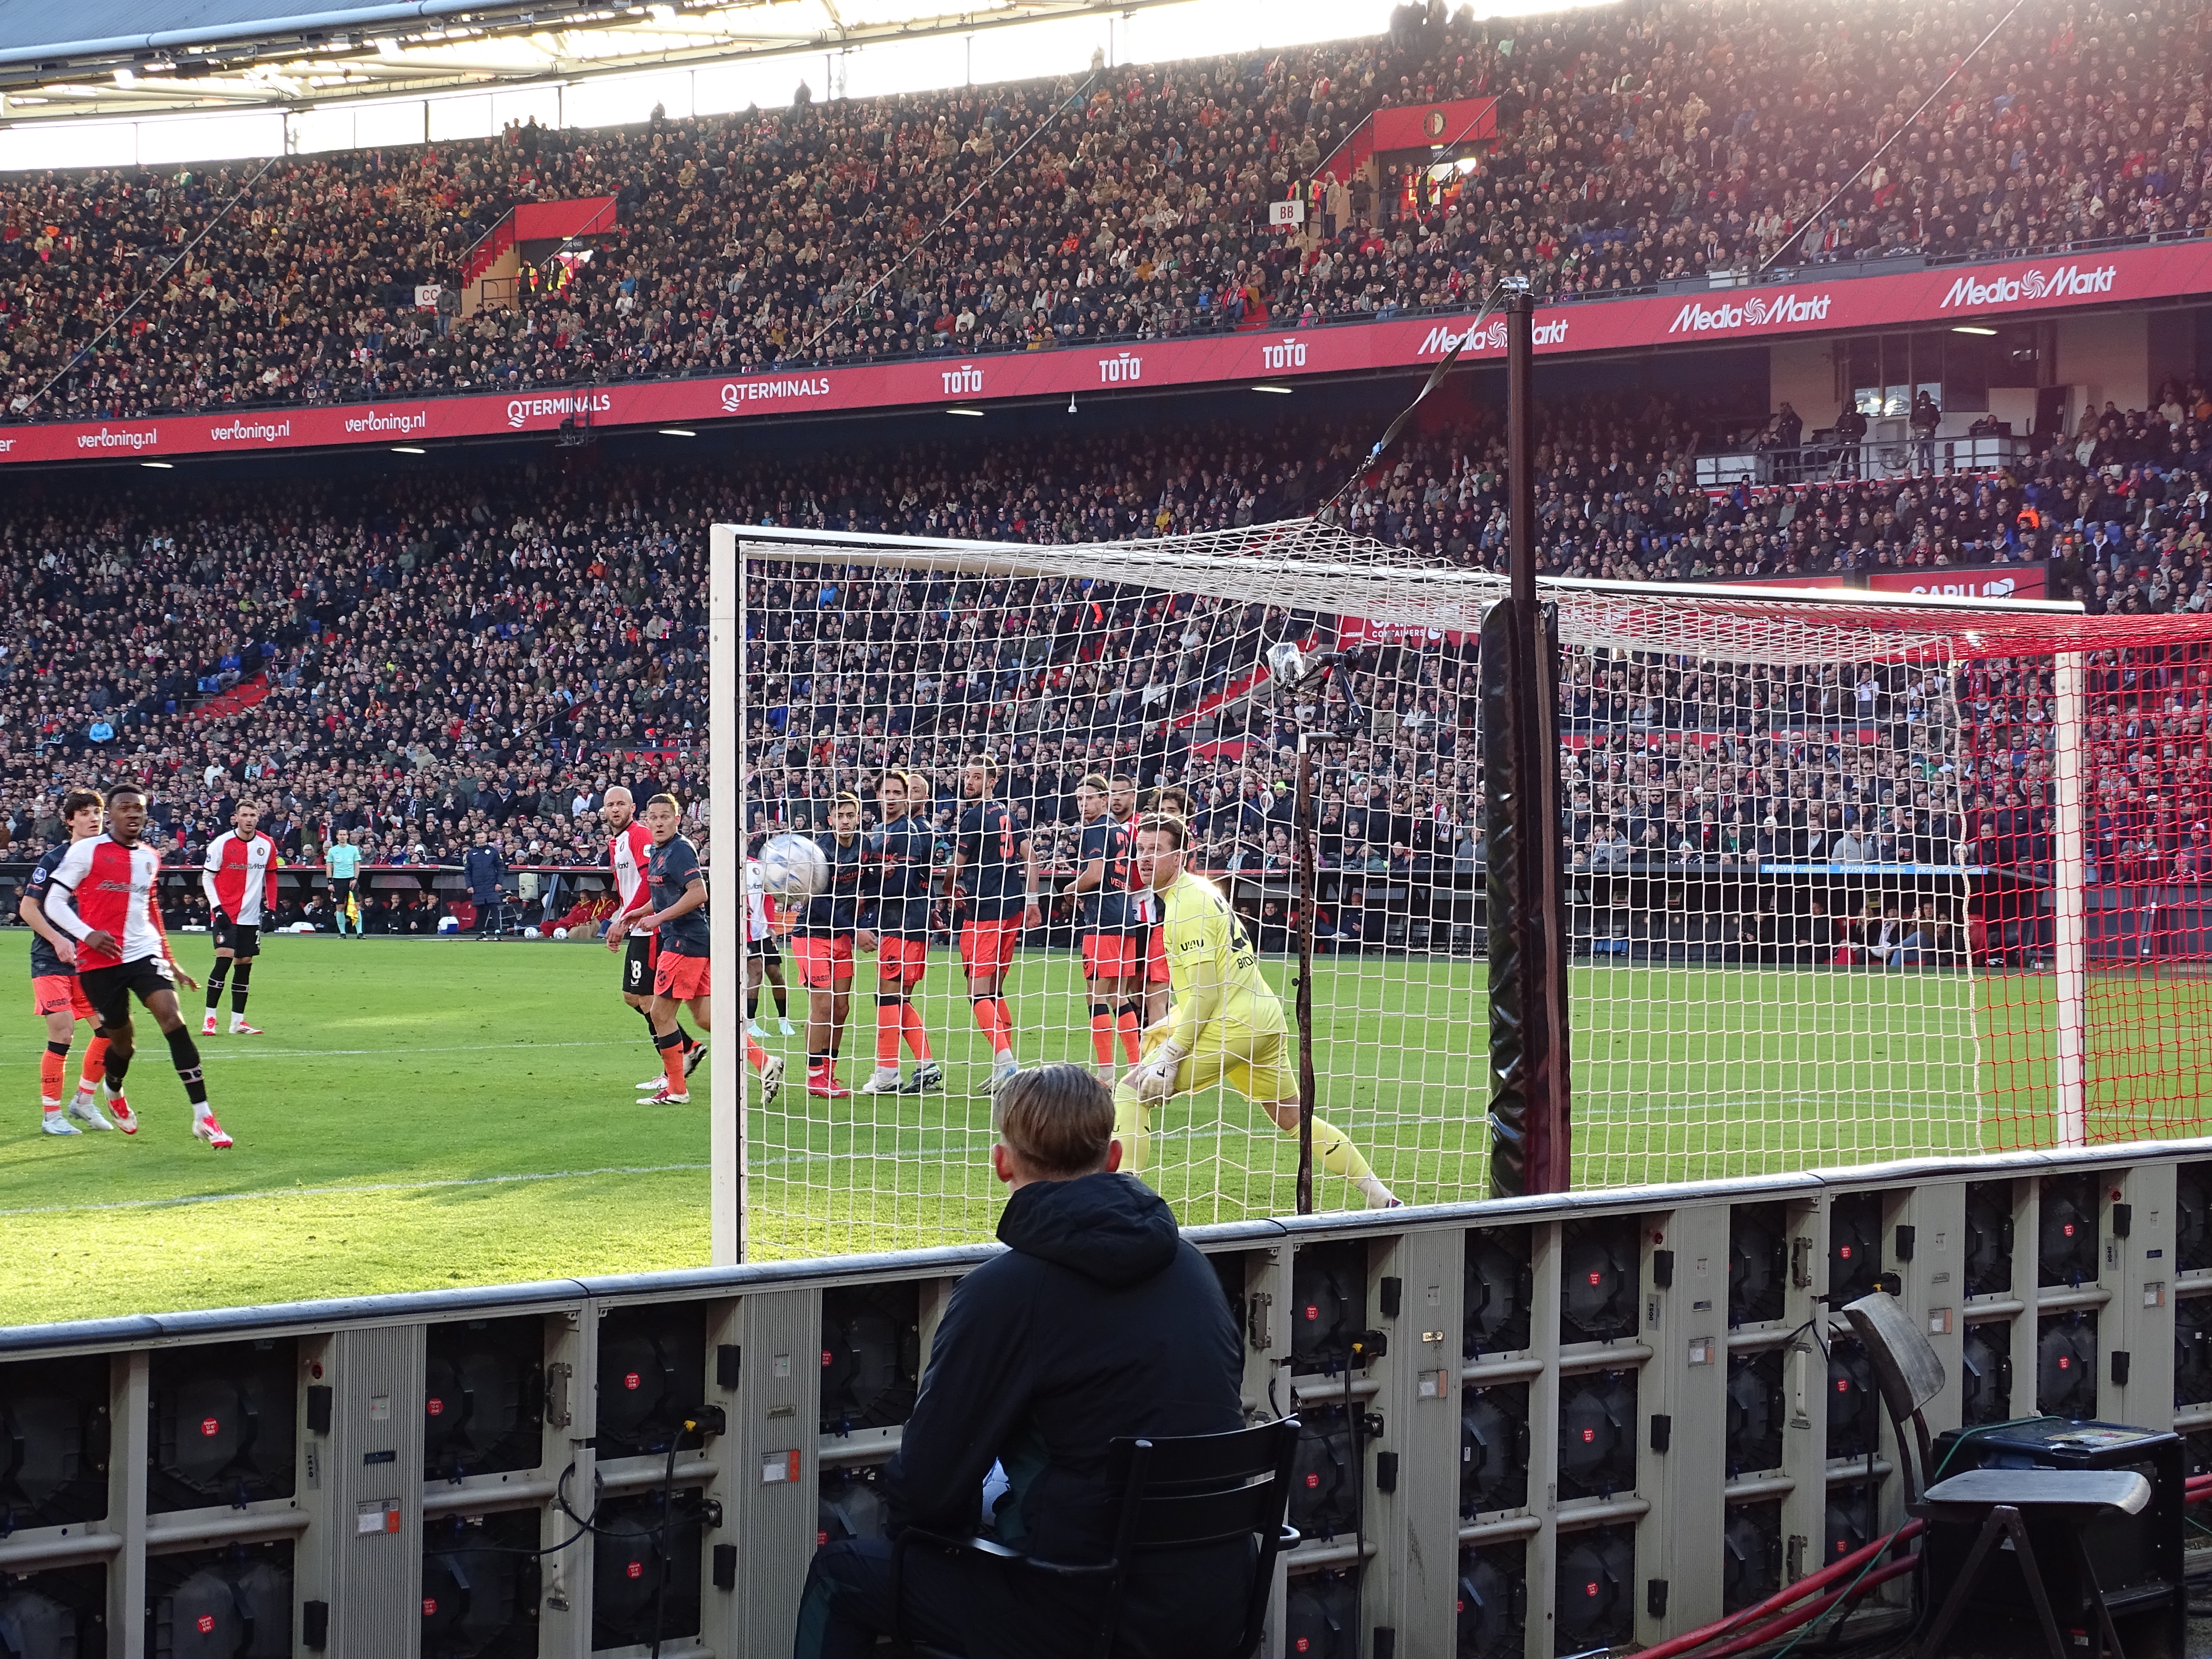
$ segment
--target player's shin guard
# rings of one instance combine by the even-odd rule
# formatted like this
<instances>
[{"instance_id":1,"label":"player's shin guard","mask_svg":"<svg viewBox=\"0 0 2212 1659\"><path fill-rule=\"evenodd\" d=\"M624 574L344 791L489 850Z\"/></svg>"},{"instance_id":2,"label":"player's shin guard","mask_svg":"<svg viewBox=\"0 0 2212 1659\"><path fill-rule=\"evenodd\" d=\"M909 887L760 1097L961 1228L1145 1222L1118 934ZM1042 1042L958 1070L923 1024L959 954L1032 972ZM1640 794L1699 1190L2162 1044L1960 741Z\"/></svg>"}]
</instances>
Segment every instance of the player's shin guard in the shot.
<instances>
[{"instance_id":1,"label":"player's shin guard","mask_svg":"<svg viewBox=\"0 0 2212 1659\"><path fill-rule=\"evenodd\" d=\"M1140 1006L1135 1003L1124 1003L1119 1009L1117 1025L1127 1060L1133 1065L1141 1056L1142 1013Z\"/></svg>"},{"instance_id":2,"label":"player's shin guard","mask_svg":"<svg viewBox=\"0 0 2212 1659\"><path fill-rule=\"evenodd\" d=\"M1115 1136L1123 1148L1120 1170L1141 1174L1149 1166L1149 1121L1151 1109L1141 1103L1133 1088L1124 1083L1115 1089Z\"/></svg>"},{"instance_id":3,"label":"player's shin guard","mask_svg":"<svg viewBox=\"0 0 2212 1659\"><path fill-rule=\"evenodd\" d=\"M927 1062L933 1057L921 1013L909 999L902 999L902 1028L905 1042L917 1061Z\"/></svg>"},{"instance_id":4,"label":"player's shin guard","mask_svg":"<svg viewBox=\"0 0 2212 1659\"><path fill-rule=\"evenodd\" d=\"M672 1094L684 1094L688 1092L684 1066L684 1056L683 1036L678 1029L665 1034L656 1033L654 1042L661 1054L669 1091Z\"/></svg>"},{"instance_id":5,"label":"player's shin guard","mask_svg":"<svg viewBox=\"0 0 2212 1659\"><path fill-rule=\"evenodd\" d=\"M1012 1048L1010 1013L1004 998L994 994L971 994L975 1020L995 1054L1010 1053Z\"/></svg>"},{"instance_id":6,"label":"player's shin guard","mask_svg":"<svg viewBox=\"0 0 2212 1659\"><path fill-rule=\"evenodd\" d=\"M71 1044L68 1042L55 1042L50 1040L41 1058L40 1068L42 1103L57 1107L60 1103L66 1076L66 1060Z\"/></svg>"},{"instance_id":7,"label":"player's shin guard","mask_svg":"<svg viewBox=\"0 0 2212 1659\"><path fill-rule=\"evenodd\" d=\"M876 1000L878 1010L875 1040L876 1065L878 1070L896 1072L898 1066L904 1023L905 997L900 994L878 992Z\"/></svg>"},{"instance_id":8,"label":"player's shin guard","mask_svg":"<svg viewBox=\"0 0 2212 1659\"><path fill-rule=\"evenodd\" d=\"M231 964L231 957L216 957L206 983L206 1011L213 1015L219 1009L222 995Z\"/></svg>"},{"instance_id":9,"label":"player's shin guard","mask_svg":"<svg viewBox=\"0 0 2212 1659\"><path fill-rule=\"evenodd\" d=\"M232 1011L234 1017L243 1018L248 997L252 963L251 960L239 960L232 979Z\"/></svg>"},{"instance_id":10,"label":"player's shin guard","mask_svg":"<svg viewBox=\"0 0 2212 1659\"><path fill-rule=\"evenodd\" d=\"M1100 1067L1110 1067L1114 1056L1115 1016L1111 1005L1094 1000L1090 1005L1090 1021L1095 1059Z\"/></svg>"},{"instance_id":11,"label":"player's shin guard","mask_svg":"<svg viewBox=\"0 0 2212 1659\"><path fill-rule=\"evenodd\" d=\"M204 1115L207 1105L207 1092L204 1084L200 1055L191 1032L181 1026L166 1034L173 1065L197 1116ZM110 1088L117 1087L119 1080L113 1076L111 1065Z\"/></svg>"},{"instance_id":12,"label":"player's shin guard","mask_svg":"<svg viewBox=\"0 0 2212 1659\"><path fill-rule=\"evenodd\" d=\"M82 1091L89 1094L102 1079L109 1042L106 1037L95 1032L86 1051L78 1085Z\"/></svg>"}]
</instances>

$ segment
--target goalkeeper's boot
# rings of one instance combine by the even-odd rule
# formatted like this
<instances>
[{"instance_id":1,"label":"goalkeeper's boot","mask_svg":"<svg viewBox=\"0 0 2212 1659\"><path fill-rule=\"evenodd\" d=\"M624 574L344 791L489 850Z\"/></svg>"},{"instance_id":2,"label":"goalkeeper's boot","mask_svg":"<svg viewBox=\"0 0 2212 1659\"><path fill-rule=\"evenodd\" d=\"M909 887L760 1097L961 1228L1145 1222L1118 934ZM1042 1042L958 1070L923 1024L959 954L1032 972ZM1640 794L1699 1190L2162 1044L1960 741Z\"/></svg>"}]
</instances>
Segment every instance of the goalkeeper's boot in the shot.
<instances>
[{"instance_id":1,"label":"goalkeeper's boot","mask_svg":"<svg viewBox=\"0 0 2212 1659\"><path fill-rule=\"evenodd\" d=\"M862 1084L860 1092L866 1095L902 1093L902 1076L896 1066L889 1067L878 1066L872 1070L868 1079Z\"/></svg>"},{"instance_id":2,"label":"goalkeeper's boot","mask_svg":"<svg viewBox=\"0 0 2212 1659\"><path fill-rule=\"evenodd\" d=\"M234 1145L232 1138L222 1127L210 1111L196 1115L192 1131L195 1137L207 1142L214 1151L229 1150Z\"/></svg>"},{"instance_id":3,"label":"goalkeeper's boot","mask_svg":"<svg viewBox=\"0 0 2212 1659\"><path fill-rule=\"evenodd\" d=\"M1402 1204L1377 1177L1369 1175L1359 1179L1357 1183L1363 1191L1365 1198L1365 1207L1371 1209L1382 1209L1402 1207Z\"/></svg>"},{"instance_id":4,"label":"goalkeeper's boot","mask_svg":"<svg viewBox=\"0 0 2212 1659\"><path fill-rule=\"evenodd\" d=\"M106 1098L106 1109L116 1127L125 1134L136 1134L140 1122L121 1090L112 1089L103 1081L100 1088Z\"/></svg>"},{"instance_id":5,"label":"goalkeeper's boot","mask_svg":"<svg viewBox=\"0 0 2212 1659\"><path fill-rule=\"evenodd\" d=\"M763 1109L773 1103L778 1096L785 1077L786 1061L781 1055L771 1054L766 1056L759 1068L760 1089L760 1104Z\"/></svg>"},{"instance_id":6,"label":"goalkeeper's boot","mask_svg":"<svg viewBox=\"0 0 2212 1659\"><path fill-rule=\"evenodd\" d=\"M67 1115L88 1128L98 1131L114 1131L118 1127L101 1109L96 1099L89 1091L80 1089L75 1093L67 1108Z\"/></svg>"},{"instance_id":7,"label":"goalkeeper's boot","mask_svg":"<svg viewBox=\"0 0 2212 1659\"><path fill-rule=\"evenodd\" d=\"M945 1082L943 1071L939 1064L933 1060L921 1062L915 1067L909 1080L904 1085L902 1093L918 1094L938 1091L943 1089Z\"/></svg>"}]
</instances>

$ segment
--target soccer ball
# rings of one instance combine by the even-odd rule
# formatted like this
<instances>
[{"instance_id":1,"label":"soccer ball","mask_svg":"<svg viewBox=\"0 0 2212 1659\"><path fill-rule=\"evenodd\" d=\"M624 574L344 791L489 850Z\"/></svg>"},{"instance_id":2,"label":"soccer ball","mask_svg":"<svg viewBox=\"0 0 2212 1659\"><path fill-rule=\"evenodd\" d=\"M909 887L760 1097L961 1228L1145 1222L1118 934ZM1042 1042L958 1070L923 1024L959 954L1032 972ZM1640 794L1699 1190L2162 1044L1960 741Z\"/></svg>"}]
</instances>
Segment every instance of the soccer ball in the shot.
<instances>
[{"instance_id":1,"label":"soccer ball","mask_svg":"<svg viewBox=\"0 0 2212 1659\"><path fill-rule=\"evenodd\" d=\"M564 941L569 937L568 931L566 927L555 927L552 936L556 941Z\"/></svg>"},{"instance_id":2,"label":"soccer ball","mask_svg":"<svg viewBox=\"0 0 2212 1659\"><path fill-rule=\"evenodd\" d=\"M449 915L438 919L437 932L441 934L458 933L459 926L458 918Z\"/></svg>"},{"instance_id":3,"label":"soccer ball","mask_svg":"<svg viewBox=\"0 0 2212 1659\"><path fill-rule=\"evenodd\" d=\"M535 927L527 927L523 931L523 938L527 940L536 940L541 937L540 930Z\"/></svg>"},{"instance_id":4,"label":"soccer ball","mask_svg":"<svg viewBox=\"0 0 2212 1659\"><path fill-rule=\"evenodd\" d=\"M787 833L770 839L763 848L757 860L764 889L781 903L796 903L811 898L826 890L830 878L828 862L819 846L807 837Z\"/></svg>"}]
</instances>

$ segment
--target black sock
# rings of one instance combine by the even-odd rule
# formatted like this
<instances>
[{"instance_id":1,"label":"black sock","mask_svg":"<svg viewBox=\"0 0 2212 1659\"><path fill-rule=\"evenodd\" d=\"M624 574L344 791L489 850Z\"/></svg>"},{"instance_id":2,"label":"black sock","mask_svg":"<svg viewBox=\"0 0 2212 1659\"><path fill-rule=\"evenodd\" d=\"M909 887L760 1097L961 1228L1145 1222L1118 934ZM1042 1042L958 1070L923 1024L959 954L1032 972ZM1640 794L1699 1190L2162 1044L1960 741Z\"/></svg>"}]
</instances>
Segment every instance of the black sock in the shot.
<instances>
[{"instance_id":1,"label":"black sock","mask_svg":"<svg viewBox=\"0 0 2212 1659\"><path fill-rule=\"evenodd\" d=\"M745 996L745 1018L749 1023L753 1021L757 1017L759 1001L759 993L757 987L747 990Z\"/></svg>"},{"instance_id":2,"label":"black sock","mask_svg":"<svg viewBox=\"0 0 2212 1659\"><path fill-rule=\"evenodd\" d=\"M242 1017L246 1005L252 964L252 960L239 960L232 982L232 1011L234 1017Z\"/></svg>"},{"instance_id":3,"label":"black sock","mask_svg":"<svg viewBox=\"0 0 2212 1659\"><path fill-rule=\"evenodd\" d=\"M210 1015L218 1010L227 975L230 969L231 958L217 957L215 961L206 984L206 1009Z\"/></svg>"},{"instance_id":4,"label":"black sock","mask_svg":"<svg viewBox=\"0 0 2212 1659\"><path fill-rule=\"evenodd\" d=\"M104 1060L103 1078L110 1094L120 1094L131 1063L131 1054L121 1050L112 1042Z\"/></svg>"},{"instance_id":5,"label":"black sock","mask_svg":"<svg viewBox=\"0 0 2212 1659\"><path fill-rule=\"evenodd\" d=\"M654 1025L649 1007L639 1007L637 1011L645 1023L649 1038L659 1048L659 1034Z\"/></svg>"},{"instance_id":6,"label":"black sock","mask_svg":"<svg viewBox=\"0 0 2212 1659\"><path fill-rule=\"evenodd\" d=\"M788 1014L787 988L781 985L775 985L772 988L779 1018L787 1019Z\"/></svg>"},{"instance_id":7,"label":"black sock","mask_svg":"<svg viewBox=\"0 0 2212 1659\"><path fill-rule=\"evenodd\" d=\"M201 1058L191 1032L180 1024L177 1029L166 1034L172 1056L173 1064L184 1085L188 1099L196 1109L205 1105L207 1097L201 1064Z\"/></svg>"},{"instance_id":8,"label":"black sock","mask_svg":"<svg viewBox=\"0 0 2212 1659\"><path fill-rule=\"evenodd\" d=\"M684 1027L679 1015L675 1027L677 1034L684 1048L687 1053L697 1046L697 1042Z\"/></svg>"}]
</instances>

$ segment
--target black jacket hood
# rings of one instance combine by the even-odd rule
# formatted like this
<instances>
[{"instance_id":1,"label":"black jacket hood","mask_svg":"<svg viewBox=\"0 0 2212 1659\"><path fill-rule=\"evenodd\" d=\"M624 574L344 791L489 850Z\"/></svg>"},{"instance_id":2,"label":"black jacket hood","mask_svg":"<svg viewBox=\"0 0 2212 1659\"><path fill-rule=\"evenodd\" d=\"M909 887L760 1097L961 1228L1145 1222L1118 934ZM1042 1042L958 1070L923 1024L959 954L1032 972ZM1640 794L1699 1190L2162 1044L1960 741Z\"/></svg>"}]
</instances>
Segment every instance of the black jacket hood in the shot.
<instances>
[{"instance_id":1,"label":"black jacket hood","mask_svg":"<svg viewBox=\"0 0 2212 1659\"><path fill-rule=\"evenodd\" d=\"M1013 1249L1071 1270L1117 1290L1140 1283L1163 1272L1175 1258L1179 1236L1174 1215L1164 1200L1133 1176L1102 1172L1065 1182L1034 1182L1013 1193L998 1224L998 1237Z\"/></svg>"}]
</instances>

